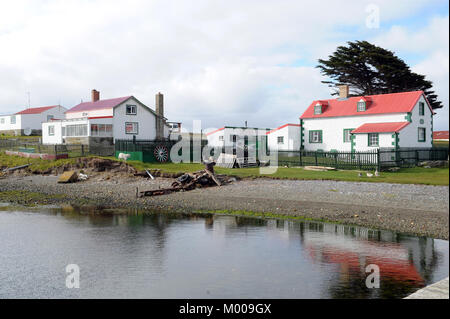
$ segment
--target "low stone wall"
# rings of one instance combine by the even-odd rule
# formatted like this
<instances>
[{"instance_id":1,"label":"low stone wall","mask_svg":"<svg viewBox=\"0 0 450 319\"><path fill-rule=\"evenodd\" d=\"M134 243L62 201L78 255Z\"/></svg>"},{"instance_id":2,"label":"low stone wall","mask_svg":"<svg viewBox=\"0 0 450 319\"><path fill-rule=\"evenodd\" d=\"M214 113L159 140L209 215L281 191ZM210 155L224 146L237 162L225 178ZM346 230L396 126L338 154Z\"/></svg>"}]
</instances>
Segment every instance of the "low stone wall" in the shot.
<instances>
[{"instance_id":1,"label":"low stone wall","mask_svg":"<svg viewBox=\"0 0 450 319\"><path fill-rule=\"evenodd\" d=\"M18 156L28 158L38 158L46 160L54 160L68 158L68 154L46 154L32 153L13 151L5 151L6 156L7 155L14 156Z\"/></svg>"}]
</instances>

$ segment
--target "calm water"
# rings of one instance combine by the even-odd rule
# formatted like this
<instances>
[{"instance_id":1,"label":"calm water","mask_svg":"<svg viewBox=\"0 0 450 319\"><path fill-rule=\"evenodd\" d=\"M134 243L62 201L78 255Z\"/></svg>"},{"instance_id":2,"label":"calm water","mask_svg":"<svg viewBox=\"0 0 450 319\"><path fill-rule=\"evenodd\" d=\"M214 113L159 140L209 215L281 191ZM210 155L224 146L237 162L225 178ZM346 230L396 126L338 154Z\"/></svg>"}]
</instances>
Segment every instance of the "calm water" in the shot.
<instances>
[{"instance_id":1,"label":"calm water","mask_svg":"<svg viewBox=\"0 0 450 319\"><path fill-rule=\"evenodd\" d=\"M321 223L254 219L228 216L192 217L159 214L124 216L114 215L106 216L79 214L72 211L51 210L39 212L21 212L2 209L0 213L0 298L237 298L396 298L403 297L423 286L447 277L449 269L449 245L447 241L407 236L386 231L374 231L363 228ZM365 266L369 264L377 264L381 271L381 289L367 289L365 285ZM65 287L66 276L65 267L69 264L79 264L81 274L80 289L69 289Z\"/></svg>"}]
</instances>

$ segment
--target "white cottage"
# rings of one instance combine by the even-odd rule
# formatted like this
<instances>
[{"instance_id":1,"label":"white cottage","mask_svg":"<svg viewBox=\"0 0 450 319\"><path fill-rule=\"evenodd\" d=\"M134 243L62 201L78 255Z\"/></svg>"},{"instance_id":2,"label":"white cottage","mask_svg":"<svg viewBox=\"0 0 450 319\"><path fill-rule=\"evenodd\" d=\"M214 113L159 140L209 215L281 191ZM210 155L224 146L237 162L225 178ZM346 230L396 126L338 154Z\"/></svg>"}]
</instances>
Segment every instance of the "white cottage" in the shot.
<instances>
[{"instance_id":1,"label":"white cottage","mask_svg":"<svg viewBox=\"0 0 450 319\"><path fill-rule=\"evenodd\" d=\"M11 115L6 115L0 116L0 134L11 135L41 135L42 123L54 119L60 119L64 118L64 113L68 110L60 105L56 105L54 106L50 106L30 108L21 111Z\"/></svg>"},{"instance_id":2,"label":"white cottage","mask_svg":"<svg viewBox=\"0 0 450 319\"><path fill-rule=\"evenodd\" d=\"M209 132L205 134L208 141L208 145L212 147L225 148L231 148L236 149L236 147L247 148L251 150L255 150L259 148L258 144L259 144L258 138L264 142L262 143L267 143L266 133L271 130L268 128L237 127L230 126L226 126L219 129Z\"/></svg>"},{"instance_id":3,"label":"white cottage","mask_svg":"<svg viewBox=\"0 0 450 319\"><path fill-rule=\"evenodd\" d=\"M348 97L348 86L340 86L340 98L313 101L300 118L301 128L301 148L306 150L339 151L368 151L380 148L432 148L433 116L433 111L423 92L419 91L352 97Z\"/></svg>"},{"instance_id":4,"label":"white cottage","mask_svg":"<svg viewBox=\"0 0 450 319\"><path fill-rule=\"evenodd\" d=\"M170 134L170 128L164 117L164 109L163 96L160 92L156 96L156 111L143 104L133 96L129 96L117 98L100 100L100 93L94 89L92 92L92 101L82 103L72 108L65 113L64 119L60 120L52 120L42 124L43 144L113 144L115 139L133 139L158 140L167 139Z\"/></svg>"},{"instance_id":5,"label":"white cottage","mask_svg":"<svg viewBox=\"0 0 450 319\"><path fill-rule=\"evenodd\" d=\"M301 128L300 124L290 124L290 123L281 126L266 133L268 140L268 146L269 150L287 151L298 151L300 148L300 144Z\"/></svg>"}]
</instances>

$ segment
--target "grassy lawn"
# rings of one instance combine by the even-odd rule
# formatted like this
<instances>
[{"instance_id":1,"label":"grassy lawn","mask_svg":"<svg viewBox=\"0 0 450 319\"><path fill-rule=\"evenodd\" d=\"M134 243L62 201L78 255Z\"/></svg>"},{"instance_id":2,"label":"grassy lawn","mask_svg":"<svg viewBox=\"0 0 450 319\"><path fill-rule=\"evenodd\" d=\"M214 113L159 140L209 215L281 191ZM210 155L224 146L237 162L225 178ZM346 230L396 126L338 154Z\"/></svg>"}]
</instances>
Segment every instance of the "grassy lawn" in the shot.
<instances>
[{"instance_id":1,"label":"grassy lawn","mask_svg":"<svg viewBox=\"0 0 450 319\"><path fill-rule=\"evenodd\" d=\"M449 142L447 141L433 141L433 146L436 147L449 148Z\"/></svg>"},{"instance_id":2,"label":"grassy lawn","mask_svg":"<svg viewBox=\"0 0 450 319\"><path fill-rule=\"evenodd\" d=\"M363 172L363 177L358 177L358 171L353 170L331 171L319 172L321 171L308 171L301 168L279 168L274 174L266 175L260 174L259 168L253 168L231 169L217 167L215 171L219 174L224 174L238 176L244 178L258 178L263 177L281 179L310 180L328 180L345 181L368 182L379 182L409 184L449 185L449 168L425 168L419 167L402 169L397 172L381 172L381 176L369 178ZM33 164L30 168L34 171L36 170L43 171L47 169L76 162L77 158L62 159L54 161L50 161L39 159L32 159L6 155L0 151L0 167L12 167L27 164ZM204 168L203 164L178 164L170 163L166 164L148 163L144 163L137 161L128 161L127 163L139 170L143 170L147 168L154 169L159 169L163 172L172 173L193 172ZM103 157L108 159L117 160L113 157Z\"/></svg>"}]
</instances>

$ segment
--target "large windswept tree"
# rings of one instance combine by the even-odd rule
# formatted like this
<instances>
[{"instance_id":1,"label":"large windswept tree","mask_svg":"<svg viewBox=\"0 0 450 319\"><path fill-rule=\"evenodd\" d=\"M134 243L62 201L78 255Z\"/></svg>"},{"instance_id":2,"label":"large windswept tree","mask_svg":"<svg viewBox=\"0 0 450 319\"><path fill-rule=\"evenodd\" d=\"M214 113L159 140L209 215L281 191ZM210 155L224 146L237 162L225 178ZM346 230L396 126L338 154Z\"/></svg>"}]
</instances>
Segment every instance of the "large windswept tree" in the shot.
<instances>
[{"instance_id":1,"label":"large windswept tree","mask_svg":"<svg viewBox=\"0 0 450 319\"><path fill-rule=\"evenodd\" d=\"M331 87L335 87L339 84L349 84L351 95L367 95L402 92L408 91L423 90L433 109L441 108L443 103L437 100L437 96L432 89L432 82L425 79L425 76L412 72L409 67L405 62L390 51L374 45L366 41L357 41L353 42L348 42L346 46L339 46L333 54L329 56L328 60L319 59L317 68L320 68L322 74L330 79L322 82L327 84ZM337 90L333 95L338 94Z\"/></svg>"}]
</instances>

